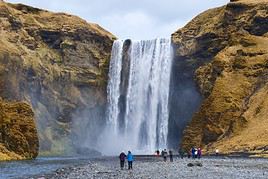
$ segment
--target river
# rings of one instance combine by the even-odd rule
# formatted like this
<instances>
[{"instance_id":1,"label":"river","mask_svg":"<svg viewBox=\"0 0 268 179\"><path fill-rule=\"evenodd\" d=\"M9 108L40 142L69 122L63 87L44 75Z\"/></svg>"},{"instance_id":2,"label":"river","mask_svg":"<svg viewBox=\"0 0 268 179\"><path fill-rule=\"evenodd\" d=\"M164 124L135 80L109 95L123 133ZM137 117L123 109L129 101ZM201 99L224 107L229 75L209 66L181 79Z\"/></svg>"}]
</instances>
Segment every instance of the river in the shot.
<instances>
[{"instance_id":1,"label":"river","mask_svg":"<svg viewBox=\"0 0 268 179\"><path fill-rule=\"evenodd\" d=\"M63 168L71 166L87 164L86 163L90 160L88 159L73 157L38 157L37 159L33 160L16 161L12 161L0 162L0 179L13 178L11 179L20 178L26 178L33 175L37 175L41 174L50 173L60 168Z\"/></svg>"}]
</instances>

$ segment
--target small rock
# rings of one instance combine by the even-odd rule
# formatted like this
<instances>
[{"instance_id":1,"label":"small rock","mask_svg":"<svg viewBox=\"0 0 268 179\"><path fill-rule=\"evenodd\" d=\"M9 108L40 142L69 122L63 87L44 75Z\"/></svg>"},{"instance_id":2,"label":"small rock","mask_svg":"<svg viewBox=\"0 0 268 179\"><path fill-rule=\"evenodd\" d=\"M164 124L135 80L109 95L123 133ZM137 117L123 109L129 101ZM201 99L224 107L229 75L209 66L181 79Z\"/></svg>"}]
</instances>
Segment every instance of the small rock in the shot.
<instances>
[{"instance_id":1,"label":"small rock","mask_svg":"<svg viewBox=\"0 0 268 179\"><path fill-rule=\"evenodd\" d=\"M187 166L190 167L198 166L201 167L203 166L202 163L198 162L194 162L196 163L188 163Z\"/></svg>"},{"instance_id":2,"label":"small rock","mask_svg":"<svg viewBox=\"0 0 268 179\"><path fill-rule=\"evenodd\" d=\"M193 167L195 165L192 163L188 163L187 166L189 167Z\"/></svg>"},{"instance_id":3,"label":"small rock","mask_svg":"<svg viewBox=\"0 0 268 179\"><path fill-rule=\"evenodd\" d=\"M202 163L198 162L197 161L196 166L202 167L203 166Z\"/></svg>"}]
</instances>

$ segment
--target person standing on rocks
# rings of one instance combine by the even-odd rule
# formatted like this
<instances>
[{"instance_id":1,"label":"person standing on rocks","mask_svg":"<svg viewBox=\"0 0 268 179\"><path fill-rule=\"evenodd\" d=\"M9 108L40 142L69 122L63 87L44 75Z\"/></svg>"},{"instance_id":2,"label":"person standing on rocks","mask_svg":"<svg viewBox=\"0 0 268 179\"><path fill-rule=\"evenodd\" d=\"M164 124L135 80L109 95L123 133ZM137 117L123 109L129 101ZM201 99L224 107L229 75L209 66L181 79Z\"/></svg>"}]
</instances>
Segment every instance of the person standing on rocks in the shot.
<instances>
[{"instance_id":1,"label":"person standing on rocks","mask_svg":"<svg viewBox=\"0 0 268 179\"><path fill-rule=\"evenodd\" d=\"M132 165L134 158L131 152L132 151L128 151L127 159L128 161L128 169L132 169Z\"/></svg>"},{"instance_id":2,"label":"person standing on rocks","mask_svg":"<svg viewBox=\"0 0 268 179\"><path fill-rule=\"evenodd\" d=\"M163 149L165 150L161 152L163 153L161 153L163 157L165 162L167 161L167 156L168 154L166 149Z\"/></svg>"},{"instance_id":3,"label":"person standing on rocks","mask_svg":"<svg viewBox=\"0 0 268 179\"><path fill-rule=\"evenodd\" d=\"M202 154L201 148L199 147L197 151L197 155L198 159L200 159Z\"/></svg>"},{"instance_id":4,"label":"person standing on rocks","mask_svg":"<svg viewBox=\"0 0 268 179\"><path fill-rule=\"evenodd\" d=\"M215 151L217 157L219 154L219 149L217 149Z\"/></svg>"},{"instance_id":5,"label":"person standing on rocks","mask_svg":"<svg viewBox=\"0 0 268 179\"><path fill-rule=\"evenodd\" d=\"M182 160L184 157L184 151L181 147L179 150L179 154ZM188 156L188 158L189 158L189 157Z\"/></svg>"},{"instance_id":6,"label":"person standing on rocks","mask_svg":"<svg viewBox=\"0 0 268 179\"><path fill-rule=\"evenodd\" d=\"M189 160L191 157L191 149L189 149L187 153L187 156Z\"/></svg>"},{"instance_id":7,"label":"person standing on rocks","mask_svg":"<svg viewBox=\"0 0 268 179\"><path fill-rule=\"evenodd\" d=\"M195 157L195 148L193 146L191 150L192 156L193 160Z\"/></svg>"},{"instance_id":8,"label":"person standing on rocks","mask_svg":"<svg viewBox=\"0 0 268 179\"><path fill-rule=\"evenodd\" d=\"M156 156L159 157L160 155L160 151L158 149L156 152Z\"/></svg>"},{"instance_id":9,"label":"person standing on rocks","mask_svg":"<svg viewBox=\"0 0 268 179\"><path fill-rule=\"evenodd\" d=\"M173 162L173 154L172 150L169 150L170 163L171 162Z\"/></svg>"},{"instance_id":10,"label":"person standing on rocks","mask_svg":"<svg viewBox=\"0 0 268 179\"><path fill-rule=\"evenodd\" d=\"M195 150L195 158L199 157L198 156L198 152L197 148L193 149Z\"/></svg>"},{"instance_id":11,"label":"person standing on rocks","mask_svg":"<svg viewBox=\"0 0 268 179\"><path fill-rule=\"evenodd\" d=\"M122 151L119 156L120 162L120 166L122 171L124 168L125 161L126 155L124 152L125 151Z\"/></svg>"}]
</instances>

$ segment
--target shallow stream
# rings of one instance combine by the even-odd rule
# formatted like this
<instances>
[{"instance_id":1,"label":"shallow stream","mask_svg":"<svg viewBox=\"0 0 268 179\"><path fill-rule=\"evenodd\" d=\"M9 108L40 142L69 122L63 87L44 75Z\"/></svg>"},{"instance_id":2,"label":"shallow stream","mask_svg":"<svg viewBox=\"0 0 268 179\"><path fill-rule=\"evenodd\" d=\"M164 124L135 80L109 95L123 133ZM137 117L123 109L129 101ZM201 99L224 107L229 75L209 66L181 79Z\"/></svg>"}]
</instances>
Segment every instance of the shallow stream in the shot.
<instances>
[{"instance_id":1,"label":"shallow stream","mask_svg":"<svg viewBox=\"0 0 268 179\"><path fill-rule=\"evenodd\" d=\"M12 178L27 178L27 176L37 175L41 174L50 173L60 168L64 168L70 166L86 164L89 160L89 159L76 158L64 157L61 158L57 157L50 157L48 158L44 157L40 157L35 160L16 161L0 162L0 179Z\"/></svg>"}]
</instances>

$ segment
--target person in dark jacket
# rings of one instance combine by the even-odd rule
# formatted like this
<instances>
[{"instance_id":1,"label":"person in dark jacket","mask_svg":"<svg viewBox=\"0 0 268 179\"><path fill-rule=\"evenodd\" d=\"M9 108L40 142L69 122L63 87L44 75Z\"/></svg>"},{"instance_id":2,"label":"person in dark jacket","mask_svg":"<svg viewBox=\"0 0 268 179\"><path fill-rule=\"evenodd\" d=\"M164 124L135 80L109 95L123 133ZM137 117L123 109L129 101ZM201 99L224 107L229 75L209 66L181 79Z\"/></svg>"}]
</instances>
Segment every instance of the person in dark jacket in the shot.
<instances>
[{"instance_id":1,"label":"person in dark jacket","mask_svg":"<svg viewBox=\"0 0 268 179\"><path fill-rule=\"evenodd\" d=\"M182 160L184 157L184 151L181 147L179 150L179 154ZM189 157L188 156L188 158L189 158Z\"/></svg>"},{"instance_id":2,"label":"person in dark jacket","mask_svg":"<svg viewBox=\"0 0 268 179\"><path fill-rule=\"evenodd\" d=\"M158 149L156 152L156 156L159 157L160 155L160 151Z\"/></svg>"},{"instance_id":3,"label":"person in dark jacket","mask_svg":"<svg viewBox=\"0 0 268 179\"><path fill-rule=\"evenodd\" d=\"M200 159L202 154L201 148L198 148L197 153L198 159Z\"/></svg>"},{"instance_id":4,"label":"person in dark jacket","mask_svg":"<svg viewBox=\"0 0 268 179\"><path fill-rule=\"evenodd\" d=\"M191 150L192 156L193 160L195 157L195 148L193 146Z\"/></svg>"},{"instance_id":5,"label":"person in dark jacket","mask_svg":"<svg viewBox=\"0 0 268 179\"><path fill-rule=\"evenodd\" d=\"M170 163L171 162L173 162L173 154L172 150L169 150Z\"/></svg>"},{"instance_id":6,"label":"person in dark jacket","mask_svg":"<svg viewBox=\"0 0 268 179\"><path fill-rule=\"evenodd\" d=\"M162 156L163 156L165 163L167 160L167 156L168 154L166 149L165 148L162 152Z\"/></svg>"},{"instance_id":7,"label":"person in dark jacket","mask_svg":"<svg viewBox=\"0 0 268 179\"><path fill-rule=\"evenodd\" d=\"M125 161L126 155L124 152L125 151L122 151L119 156L120 162L120 166L122 171L124 168Z\"/></svg>"},{"instance_id":8,"label":"person in dark jacket","mask_svg":"<svg viewBox=\"0 0 268 179\"><path fill-rule=\"evenodd\" d=\"M128 169L132 169L132 165L134 158L132 154L131 155L131 151L128 151L127 159L128 163Z\"/></svg>"},{"instance_id":9,"label":"person in dark jacket","mask_svg":"<svg viewBox=\"0 0 268 179\"><path fill-rule=\"evenodd\" d=\"M189 157L187 158L191 158L191 150L192 149L188 150L187 156Z\"/></svg>"}]
</instances>

